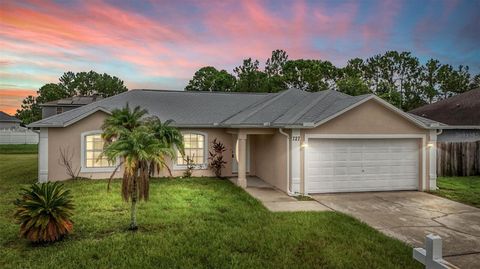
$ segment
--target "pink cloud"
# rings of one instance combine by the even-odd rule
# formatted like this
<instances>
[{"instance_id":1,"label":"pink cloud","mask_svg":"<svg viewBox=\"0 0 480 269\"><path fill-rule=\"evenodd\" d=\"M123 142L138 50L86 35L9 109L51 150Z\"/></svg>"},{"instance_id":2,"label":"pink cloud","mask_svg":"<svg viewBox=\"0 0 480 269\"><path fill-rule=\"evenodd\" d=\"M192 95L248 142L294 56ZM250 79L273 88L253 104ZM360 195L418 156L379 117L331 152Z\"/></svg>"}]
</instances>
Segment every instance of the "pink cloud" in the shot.
<instances>
[{"instance_id":1,"label":"pink cloud","mask_svg":"<svg viewBox=\"0 0 480 269\"><path fill-rule=\"evenodd\" d=\"M367 23L362 26L363 46L363 54L368 54L378 50L378 48L384 48L386 43L388 42L392 34L393 25L402 8L402 4L401 1L393 0L383 0L385 1L380 1L374 13L376 16L372 16L368 19Z\"/></svg>"},{"instance_id":2,"label":"pink cloud","mask_svg":"<svg viewBox=\"0 0 480 269\"><path fill-rule=\"evenodd\" d=\"M365 12L362 2L343 2L271 1L254 0L242 1L193 1L186 4L179 0L170 3L155 1L132 7L132 2L117 3L95 0L69 3L51 1L47 2L33 1L19 3L12 1L4 2L0 11L0 75L10 81L15 79L23 87L53 82L65 71L87 71L91 69L116 75L124 79L127 85L174 87L180 90L197 69L203 66L211 65L231 71L234 66L240 64L243 58L252 57L263 62L274 49L286 49L291 59L310 58L345 62L346 59L379 53L387 49L395 49L396 44L389 44L400 13L404 7L402 2L394 0L380 1ZM430 20L418 25L418 31L436 30ZM442 9L448 12L456 8L456 2L446 2ZM142 7L149 12L140 12Z\"/></svg>"}]
</instances>

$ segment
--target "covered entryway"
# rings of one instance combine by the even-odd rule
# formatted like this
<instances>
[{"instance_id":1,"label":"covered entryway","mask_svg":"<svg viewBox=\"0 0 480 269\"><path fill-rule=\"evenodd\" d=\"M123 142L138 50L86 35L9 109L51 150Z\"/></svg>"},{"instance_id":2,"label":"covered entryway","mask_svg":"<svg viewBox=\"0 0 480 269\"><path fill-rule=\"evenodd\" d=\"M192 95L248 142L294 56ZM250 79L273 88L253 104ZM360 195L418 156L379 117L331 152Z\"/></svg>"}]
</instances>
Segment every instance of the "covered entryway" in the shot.
<instances>
[{"instance_id":1,"label":"covered entryway","mask_svg":"<svg viewBox=\"0 0 480 269\"><path fill-rule=\"evenodd\" d=\"M374 191L407 190L419 190L420 175L419 171L420 157L419 146L420 140L415 138L401 139L397 138L373 139L346 139L312 138L308 140L308 148L305 155L305 192L312 193L351 192Z\"/></svg>"},{"instance_id":2,"label":"covered entryway","mask_svg":"<svg viewBox=\"0 0 480 269\"><path fill-rule=\"evenodd\" d=\"M264 159L261 154L252 156L252 154L258 154L257 149L258 147L261 151L262 145L256 145L256 137L266 137L268 141L275 137L276 129L265 128L263 129L250 129L247 128L243 129L230 129L226 132L232 134L234 139L232 156L234 160L232 160L232 174L237 175L237 177L234 182L245 189L247 186L247 174L250 176L256 176L272 185L275 185L269 181L269 177L265 177L263 172L266 170L264 163Z\"/></svg>"}]
</instances>

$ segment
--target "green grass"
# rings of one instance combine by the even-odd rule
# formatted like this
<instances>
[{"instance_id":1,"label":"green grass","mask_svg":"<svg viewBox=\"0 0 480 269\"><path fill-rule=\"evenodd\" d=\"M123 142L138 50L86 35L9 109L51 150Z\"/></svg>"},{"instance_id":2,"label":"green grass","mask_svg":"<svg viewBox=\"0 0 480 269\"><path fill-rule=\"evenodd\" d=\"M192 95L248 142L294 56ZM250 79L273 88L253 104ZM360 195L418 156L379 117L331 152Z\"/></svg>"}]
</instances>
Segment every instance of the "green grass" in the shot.
<instances>
[{"instance_id":1,"label":"green grass","mask_svg":"<svg viewBox=\"0 0 480 269\"><path fill-rule=\"evenodd\" d=\"M434 192L433 193L443 197L480 208L480 176L473 176L469 177L441 177L437 179L437 185L439 189Z\"/></svg>"},{"instance_id":2,"label":"green grass","mask_svg":"<svg viewBox=\"0 0 480 269\"><path fill-rule=\"evenodd\" d=\"M13 144L11 145L0 145L0 154L36 154L38 151L38 145L36 144Z\"/></svg>"},{"instance_id":3,"label":"green grass","mask_svg":"<svg viewBox=\"0 0 480 269\"><path fill-rule=\"evenodd\" d=\"M74 233L62 241L46 246L33 246L23 239L18 239L18 226L12 219L14 208L12 201L17 197L19 189L34 181L36 174L36 154L0 154L0 268L210 268L421 268L420 264L412 259L412 248L399 241L395 240L348 216L332 212L273 213L268 211L257 201L228 181L208 178L184 179L154 179L151 183L149 202L140 204L138 214L140 229L136 232L128 231L129 217L129 205L122 201L119 194L120 182L115 181L111 193L106 192L106 180L92 181L86 180L65 182L66 187L72 190L76 206L74 218Z\"/></svg>"}]
</instances>

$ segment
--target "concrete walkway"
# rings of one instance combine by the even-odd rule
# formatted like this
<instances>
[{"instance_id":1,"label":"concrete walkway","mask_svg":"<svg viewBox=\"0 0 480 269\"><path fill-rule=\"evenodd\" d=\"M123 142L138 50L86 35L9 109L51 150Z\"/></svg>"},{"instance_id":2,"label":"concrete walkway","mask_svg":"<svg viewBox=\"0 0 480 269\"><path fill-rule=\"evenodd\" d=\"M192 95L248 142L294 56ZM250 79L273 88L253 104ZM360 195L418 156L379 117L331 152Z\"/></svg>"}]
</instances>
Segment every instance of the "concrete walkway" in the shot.
<instances>
[{"instance_id":1,"label":"concrete walkway","mask_svg":"<svg viewBox=\"0 0 480 269\"><path fill-rule=\"evenodd\" d=\"M260 179L256 177L247 177L247 187L245 190L252 196L258 200L269 210L273 212L286 212L309 211L331 211L330 209L322 205L316 201L299 201L293 197L289 196L283 192L276 189L272 186ZM230 182L231 180L235 184L236 178L230 178Z\"/></svg>"},{"instance_id":2,"label":"concrete walkway","mask_svg":"<svg viewBox=\"0 0 480 269\"><path fill-rule=\"evenodd\" d=\"M333 209L353 216L363 221L378 230L388 235L406 242L416 247L423 247L426 234L433 233L442 237L444 259L461 268L480 268L480 209L426 193L406 191L404 192L381 192L334 194L313 195L314 199Z\"/></svg>"}]
</instances>

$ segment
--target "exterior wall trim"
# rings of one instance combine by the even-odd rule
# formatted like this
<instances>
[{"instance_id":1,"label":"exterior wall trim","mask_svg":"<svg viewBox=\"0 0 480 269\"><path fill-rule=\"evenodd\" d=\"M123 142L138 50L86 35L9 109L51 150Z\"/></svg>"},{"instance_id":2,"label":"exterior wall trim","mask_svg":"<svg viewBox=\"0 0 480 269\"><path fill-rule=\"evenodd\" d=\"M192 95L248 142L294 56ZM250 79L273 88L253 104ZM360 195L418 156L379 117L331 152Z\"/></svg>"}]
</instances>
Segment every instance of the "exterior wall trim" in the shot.
<instances>
[{"instance_id":1,"label":"exterior wall trim","mask_svg":"<svg viewBox=\"0 0 480 269\"><path fill-rule=\"evenodd\" d=\"M291 189L293 193L299 193L300 191L301 175L300 170L301 172L301 162L300 158L301 150L301 137L300 130L298 129L292 129L291 142L291 164L287 164L287 165L291 165Z\"/></svg>"},{"instance_id":2,"label":"exterior wall trim","mask_svg":"<svg viewBox=\"0 0 480 269\"><path fill-rule=\"evenodd\" d=\"M430 130L429 139L429 143L427 147L429 152L429 179L428 186L429 190L436 190L437 188L436 180L437 180L437 148L437 131L435 130Z\"/></svg>"},{"instance_id":3,"label":"exterior wall trim","mask_svg":"<svg viewBox=\"0 0 480 269\"><path fill-rule=\"evenodd\" d=\"M304 190L306 194L308 189L308 182L306 179L307 172L308 154L308 145L309 139L374 139L405 139L412 138L421 139L421 165L422 169L421 174L421 183L418 189L423 191L427 190L427 185L426 158L426 138L427 138L425 134L305 134L305 140L306 146L303 152L304 156L304 165L303 169L304 173Z\"/></svg>"},{"instance_id":4,"label":"exterior wall trim","mask_svg":"<svg viewBox=\"0 0 480 269\"><path fill-rule=\"evenodd\" d=\"M48 128L40 128L39 140L38 151L38 181L41 182L47 182L48 180L48 146L49 148L48 141Z\"/></svg>"},{"instance_id":5,"label":"exterior wall trim","mask_svg":"<svg viewBox=\"0 0 480 269\"><path fill-rule=\"evenodd\" d=\"M103 172L113 172L118 164L118 159L116 165L109 167L86 167L85 160L85 150L86 152L85 137L88 135L98 134L102 134L104 132L101 130L94 130L90 131L82 132L80 138L81 138L81 142L80 151L81 152L80 161L81 165L80 172L84 173L85 172L95 173L96 172L102 173Z\"/></svg>"}]
</instances>

